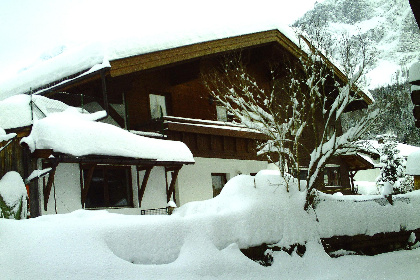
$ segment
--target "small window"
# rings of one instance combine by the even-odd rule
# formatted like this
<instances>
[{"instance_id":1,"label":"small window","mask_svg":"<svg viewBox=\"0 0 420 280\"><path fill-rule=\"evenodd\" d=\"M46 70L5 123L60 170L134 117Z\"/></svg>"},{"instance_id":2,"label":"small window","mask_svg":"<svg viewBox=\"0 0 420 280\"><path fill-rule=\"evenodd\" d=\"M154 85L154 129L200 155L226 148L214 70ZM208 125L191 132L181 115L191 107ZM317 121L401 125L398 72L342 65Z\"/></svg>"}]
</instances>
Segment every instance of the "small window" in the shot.
<instances>
[{"instance_id":1,"label":"small window","mask_svg":"<svg viewBox=\"0 0 420 280\"><path fill-rule=\"evenodd\" d=\"M341 186L341 182L340 169L339 167L326 167L324 170L324 185L327 186Z\"/></svg>"},{"instance_id":2,"label":"small window","mask_svg":"<svg viewBox=\"0 0 420 280\"><path fill-rule=\"evenodd\" d=\"M227 110L224 106L218 105L216 107L217 116L217 120L219 121L226 122L228 121Z\"/></svg>"},{"instance_id":3,"label":"small window","mask_svg":"<svg viewBox=\"0 0 420 280\"><path fill-rule=\"evenodd\" d=\"M151 94L149 96L150 102L150 106L151 118L154 119L158 119L164 117L162 116L167 116L167 110L166 97L165 95Z\"/></svg>"},{"instance_id":4,"label":"small window","mask_svg":"<svg viewBox=\"0 0 420 280\"><path fill-rule=\"evenodd\" d=\"M217 196L219 194L226 183L227 182L227 178L226 174L222 173L212 173L211 175L212 181L213 193L213 197Z\"/></svg>"},{"instance_id":5,"label":"small window","mask_svg":"<svg viewBox=\"0 0 420 280\"><path fill-rule=\"evenodd\" d=\"M86 197L84 207L87 208L121 207L133 207L132 198L131 173L130 167L96 166L94 170ZM88 178L89 168L83 168L83 172L84 186L87 186L88 182L87 183Z\"/></svg>"},{"instance_id":6,"label":"small window","mask_svg":"<svg viewBox=\"0 0 420 280\"><path fill-rule=\"evenodd\" d=\"M298 179L302 181L302 180L306 180L308 175L308 170L306 169L300 169L299 172L299 177Z\"/></svg>"}]
</instances>

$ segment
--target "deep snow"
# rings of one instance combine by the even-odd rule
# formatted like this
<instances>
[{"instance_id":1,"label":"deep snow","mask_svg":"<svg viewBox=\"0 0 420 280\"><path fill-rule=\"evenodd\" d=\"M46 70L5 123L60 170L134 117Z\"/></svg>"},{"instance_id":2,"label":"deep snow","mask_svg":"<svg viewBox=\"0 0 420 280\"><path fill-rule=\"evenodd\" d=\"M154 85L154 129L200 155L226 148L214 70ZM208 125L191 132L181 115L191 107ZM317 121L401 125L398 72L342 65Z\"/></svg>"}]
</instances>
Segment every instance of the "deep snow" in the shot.
<instances>
[{"instance_id":1,"label":"deep snow","mask_svg":"<svg viewBox=\"0 0 420 280\"><path fill-rule=\"evenodd\" d=\"M414 208L406 209L402 205L369 207L370 202L364 202L365 207L348 209L355 197L321 196L326 209L316 208L320 222L316 223L313 216L302 210L303 203L302 196L290 180L291 193L285 192L285 183L279 184L279 175L274 171L262 171L255 176L240 175L229 181L218 197L206 201L189 203L181 207L171 216L128 216L108 213L104 210L93 211L81 210L62 215L51 215L20 221L0 219L0 268L2 279L193 279L417 279L420 260L420 249L396 252L373 256L344 256L337 258L330 258L319 243L319 237L332 232L348 232L364 230L368 228L385 229L393 228L392 217L385 216L392 208L399 220L409 212L419 213L419 193L412 193L410 197ZM274 252L274 264L270 267L263 267L244 256L238 249L265 242L270 243L277 242L282 246L300 241L307 241L307 251L303 257L294 254L290 256L284 252ZM340 211L351 215L358 214L359 220L350 220ZM347 201L342 207L338 207L337 199ZM360 215L368 210L367 216ZM376 224L369 224L376 219Z\"/></svg>"}]
</instances>

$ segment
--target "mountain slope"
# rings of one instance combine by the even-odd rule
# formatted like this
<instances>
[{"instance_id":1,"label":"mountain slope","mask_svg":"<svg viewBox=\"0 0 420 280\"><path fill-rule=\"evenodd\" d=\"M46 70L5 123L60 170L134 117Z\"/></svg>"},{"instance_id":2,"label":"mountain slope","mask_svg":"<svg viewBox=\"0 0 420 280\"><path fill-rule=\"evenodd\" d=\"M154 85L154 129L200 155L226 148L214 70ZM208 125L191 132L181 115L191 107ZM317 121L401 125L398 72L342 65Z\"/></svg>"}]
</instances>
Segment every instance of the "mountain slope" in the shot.
<instances>
[{"instance_id":1,"label":"mountain slope","mask_svg":"<svg viewBox=\"0 0 420 280\"><path fill-rule=\"evenodd\" d=\"M333 41L338 42L340 37L344 34L352 36L359 34L366 38L370 48L374 49L373 64L368 68L367 79L367 87L374 88L384 85L392 84L405 77L406 71L413 62L420 59L420 32L409 4L408 0L325 0L324 2L316 4L313 10L308 12L293 25L302 28L306 26L311 26L315 22L325 31L332 36Z\"/></svg>"}]
</instances>

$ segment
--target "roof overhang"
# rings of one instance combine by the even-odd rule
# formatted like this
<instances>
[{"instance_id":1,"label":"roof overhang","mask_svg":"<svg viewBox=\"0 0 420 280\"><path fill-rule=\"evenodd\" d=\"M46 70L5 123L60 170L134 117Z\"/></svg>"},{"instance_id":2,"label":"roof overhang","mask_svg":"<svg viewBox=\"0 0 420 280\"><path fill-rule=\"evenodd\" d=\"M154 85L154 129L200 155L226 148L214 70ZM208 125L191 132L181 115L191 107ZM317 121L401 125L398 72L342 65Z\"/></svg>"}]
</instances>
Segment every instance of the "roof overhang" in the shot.
<instances>
[{"instance_id":1,"label":"roof overhang","mask_svg":"<svg viewBox=\"0 0 420 280\"><path fill-rule=\"evenodd\" d=\"M61 163L68 163L91 164L118 165L126 165L149 166L180 166L185 165L194 164L194 162L188 161L161 161L154 159L149 159L133 158L116 156L98 155L76 156L60 153L56 153L49 149L43 150L39 149L34 151L33 157L46 159L52 162Z\"/></svg>"},{"instance_id":2,"label":"roof overhang","mask_svg":"<svg viewBox=\"0 0 420 280\"><path fill-rule=\"evenodd\" d=\"M370 162L358 154L351 154L347 155L344 155L340 156L343 161L348 165L350 171L354 171L372 169L374 168L374 163Z\"/></svg>"},{"instance_id":3,"label":"roof overhang","mask_svg":"<svg viewBox=\"0 0 420 280\"><path fill-rule=\"evenodd\" d=\"M116 60L110 62L111 66L110 75L114 77L145 70L190 60L215 54L242 49L250 47L272 43L276 43L280 45L297 57L301 56L303 52L298 46L282 33L278 29L231 37L193 44L175 48L158 51L139 55Z\"/></svg>"},{"instance_id":4,"label":"roof overhang","mask_svg":"<svg viewBox=\"0 0 420 280\"><path fill-rule=\"evenodd\" d=\"M409 0L410 5L418 25L420 28L420 2L417 0Z\"/></svg>"},{"instance_id":5,"label":"roof overhang","mask_svg":"<svg viewBox=\"0 0 420 280\"><path fill-rule=\"evenodd\" d=\"M111 66L110 73L112 77L120 76L136 72L174 64L221 53L274 43L284 48L295 57L300 58L306 54L302 49L280 31L276 29L231 37L210 41L183 46L129 57L116 60L110 62ZM321 54L324 61L335 73L339 79L346 83L348 80L347 76L325 56ZM361 97L361 101L367 105L371 105L374 101L364 92L355 86L351 89ZM310 49L314 49L314 46L304 36L299 37L307 44Z\"/></svg>"},{"instance_id":6,"label":"roof overhang","mask_svg":"<svg viewBox=\"0 0 420 280\"><path fill-rule=\"evenodd\" d=\"M358 95L361 99L355 101L358 102L352 105L359 107L356 109L360 109L365 108L369 105L373 104L374 102L371 97L358 87L356 85L352 85L351 91ZM321 52L319 52L319 54L326 65L331 69L332 69L339 79L345 83L349 83L349 78L333 63ZM303 36L299 36L308 46L313 52L317 50L316 49L311 43L308 39ZM358 101L362 101L366 104L362 104ZM350 111L355 110L351 108L347 110Z\"/></svg>"},{"instance_id":7,"label":"roof overhang","mask_svg":"<svg viewBox=\"0 0 420 280\"><path fill-rule=\"evenodd\" d=\"M74 77L69 77L60 82L56 82L49 85L41 89L35 90L33 93L35 94L46 95L52 92L56 92L64 90L69 87L78 85L90 82L90 81L97 80L101 79L103 73L108 73L110 68L110 66L106 66L93 71L88 71Z\"/></svg>"}]
</instances>

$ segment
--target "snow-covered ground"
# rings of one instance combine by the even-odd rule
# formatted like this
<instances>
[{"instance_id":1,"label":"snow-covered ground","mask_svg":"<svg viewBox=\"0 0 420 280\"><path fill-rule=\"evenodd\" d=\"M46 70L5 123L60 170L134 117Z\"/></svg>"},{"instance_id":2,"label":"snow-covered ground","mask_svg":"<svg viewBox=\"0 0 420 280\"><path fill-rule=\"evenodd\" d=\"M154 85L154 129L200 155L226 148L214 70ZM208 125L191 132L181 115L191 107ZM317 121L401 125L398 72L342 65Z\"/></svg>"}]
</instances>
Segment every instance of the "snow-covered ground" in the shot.
<instances>
[{"instance_id":1,"label":"snow-covered ground","mask_svg":"<svg viewBox=\"0 0 420 280\"><path fill-rule=\"evenodd\" d=\"M108 213L104 210L93 211L81 210L62 215L49 215L22 221L0 219L0 279L244 279L419 279L420 249L400 251L374 256L361 256L349 255L330 259L319 243L319 237L344 232L373 234L376 230L398 231L402 224L407 230L420 224L416 214L420 212L419 192L414 192L406 197L412 200L410 204L405 202L382 206L374 202L361 202L364 206L350 207L356 198L352 196L345 197L322 195L316 211L319 223L315 222L314 215L303 211L304 195L290 182L290 193L285 192L285 186L275 171L262 171L255 176L241 175L230 180L218 197L206 201L189 203L181 207L171 216L128 216ZM244 256L239 249L264 242L285 245L305 241L307 250L303 257L275 251L273 266L263 267ZM357 200L361 201L369 197L359 196ZM356 213L360 215L350 220Z\"/></svg>"}]
</instances>

